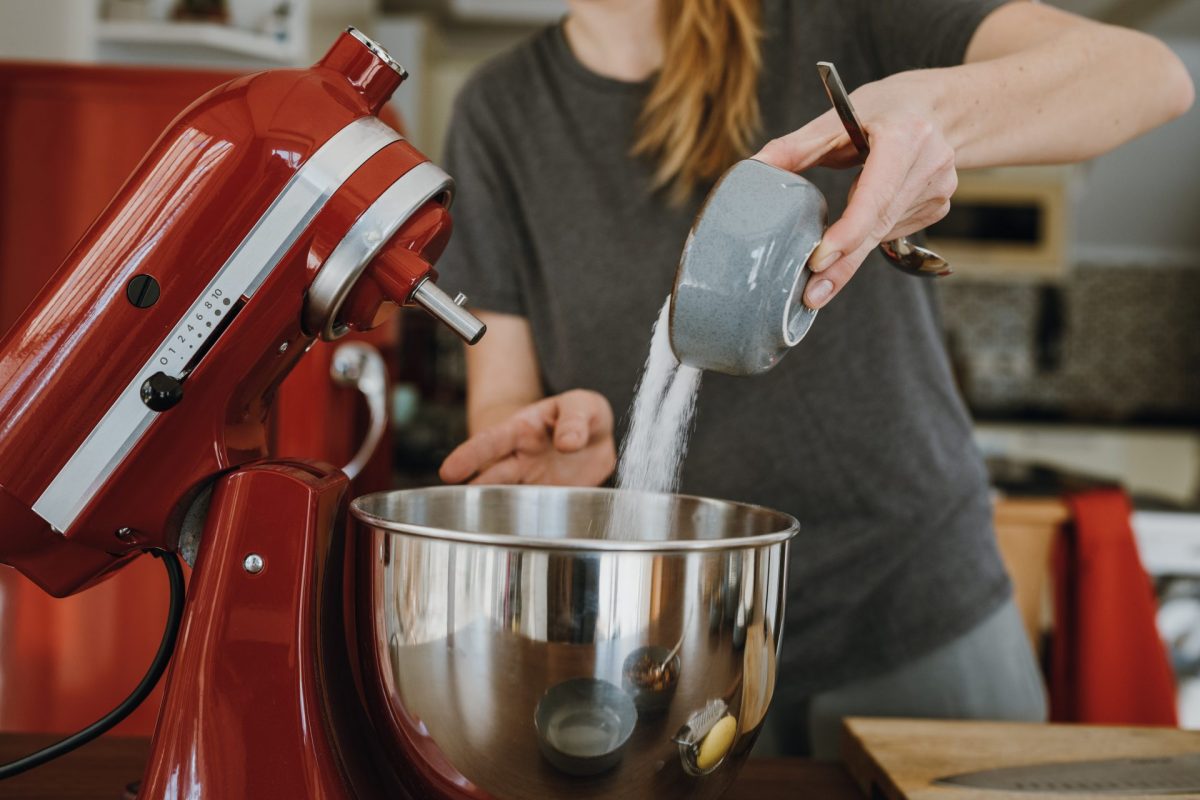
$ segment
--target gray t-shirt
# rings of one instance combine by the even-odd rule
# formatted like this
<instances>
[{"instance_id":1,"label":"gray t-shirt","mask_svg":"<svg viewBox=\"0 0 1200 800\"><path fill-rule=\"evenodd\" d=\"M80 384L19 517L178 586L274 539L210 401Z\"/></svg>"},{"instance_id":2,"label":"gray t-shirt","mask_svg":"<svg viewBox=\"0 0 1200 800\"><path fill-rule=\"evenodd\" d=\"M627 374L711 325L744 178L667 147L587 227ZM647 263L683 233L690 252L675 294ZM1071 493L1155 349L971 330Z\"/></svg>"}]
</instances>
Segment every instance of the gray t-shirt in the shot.
<instances>
[{"instance_id":1,"label":"gray t-shirt","mask_svg":"<svg viewBox=\"0 0 1200 800\"><path fill-rule=\"evenodd\" d=\"M804 340L770 373L752 378L705 374L682 484L684 492L766 505L796 515L803 529L793 543L782 676L790 693L805 694L895 667L966 632L1008 597L1010 588L993 539L986 473L972 439L970 421L953 383L929 282L899 274L876 253L816 321ZM651 326L671 289L679 255L705 188L678 209L650 190L652 165L629 156L638 113L651 84L619 82L596 75L575 60L557 24L489 63L470 80L457 100L444 163L457 182L452 243L438 266L448 284L467 292L476 308L523 315L530 321L546 394L587 387L606 395L623 424L648 347ZM830 108L814 66L818 60L834 60L849 89L906 69L959 65L978 22L1004 0L763 0L762 141L796 129ZM806 174L829 198L831 220L841 214L854 172L817 169Z\"/></svg>"}]
</instances>

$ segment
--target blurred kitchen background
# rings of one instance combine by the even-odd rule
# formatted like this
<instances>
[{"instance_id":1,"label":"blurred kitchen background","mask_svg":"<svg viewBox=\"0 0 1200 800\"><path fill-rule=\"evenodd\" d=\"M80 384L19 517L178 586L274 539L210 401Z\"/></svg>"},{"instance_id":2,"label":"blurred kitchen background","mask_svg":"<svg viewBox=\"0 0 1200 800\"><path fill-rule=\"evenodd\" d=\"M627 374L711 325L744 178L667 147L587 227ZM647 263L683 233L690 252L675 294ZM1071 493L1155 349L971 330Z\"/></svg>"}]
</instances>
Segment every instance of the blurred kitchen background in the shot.
<instances>
[{"instance_id":1,"label":"blurred kitchen background","mask_svg":"<svg viewBox=\"0 0 1200 800\"><path fill-rule=\"evenodd\" d=\"M961 388L976 417L978 440L991 464L999 498L1013 503L997 514L1002 536L1040 532L1034 560L1043 575L1053 532L1064 521L1057 499L1070 486L1110 483L1122 485L1135 499L1134 527L1141 555L1162 599L1159 623L1180 677L1181 721L1200 728L1200 179L1200 110L1085 166L1011 169L964 174L952 214L931 231L931 241L948 255L960 274L939 284L948 345ZM475 66L563 14L560 0L3 0L0 21L0 59L250 70L312 62L348 23L360 27L386 46L411 72L392 105L413 143L437 161L455 92ZM460 343L418 314L407 314L390 352L394 479L399 486L436 483L436 466L463 436L463 362ZM1106 21L1142 29L1161 37L1181 56L1200 85L1200 0L1060 0L1053 4ZM1022 603L1035 637L1049 618L1050 592L1038 574Z\"/></svg>"}]
</instances>

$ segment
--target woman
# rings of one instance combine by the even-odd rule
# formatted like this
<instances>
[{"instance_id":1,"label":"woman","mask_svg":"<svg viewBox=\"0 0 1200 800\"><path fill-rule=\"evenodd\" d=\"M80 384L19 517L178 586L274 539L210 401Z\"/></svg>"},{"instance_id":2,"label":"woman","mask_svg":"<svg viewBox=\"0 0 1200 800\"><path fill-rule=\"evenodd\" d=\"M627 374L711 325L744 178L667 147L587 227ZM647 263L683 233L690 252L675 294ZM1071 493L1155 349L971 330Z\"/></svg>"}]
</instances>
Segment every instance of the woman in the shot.
<instances>
[{"instance_id":1,"label":"woman","mask_svg":"<svg viewBox=\"0 0 1200 800\"><path fill-rule=\"evenodd\" d=\"M776 752L833 755L841 716L863 714L1042 719L1043 691L994 543L985 472L940 341L930 286L881 264L878 242L919 230L945 215L959 168L1078 160L1095 156L1187 110L1192 100L1192 83L1174 54L1149 36L1088 21L1042 5L1000 0L571 0L568 17L480 70L457 101L445 163L458 182L456 233L442 267L471 288L490 333L467 354L469 438L442 465L446 482L600 484L614 469L614 414L628 408L658 309L670 291L678 256L696 210L713 180L746 154L810 178L830 200L833 223L815 255L804 302L824 311L799 348L761 378L706 375L682 483L683 491L777 507L800 518L804 531L793 547L787 627L778 684L762 747ZM826 98L813 65L820 59L836 62L871 140L871 155L855 179L856 155Z\"/></svg>"}]
</instances>

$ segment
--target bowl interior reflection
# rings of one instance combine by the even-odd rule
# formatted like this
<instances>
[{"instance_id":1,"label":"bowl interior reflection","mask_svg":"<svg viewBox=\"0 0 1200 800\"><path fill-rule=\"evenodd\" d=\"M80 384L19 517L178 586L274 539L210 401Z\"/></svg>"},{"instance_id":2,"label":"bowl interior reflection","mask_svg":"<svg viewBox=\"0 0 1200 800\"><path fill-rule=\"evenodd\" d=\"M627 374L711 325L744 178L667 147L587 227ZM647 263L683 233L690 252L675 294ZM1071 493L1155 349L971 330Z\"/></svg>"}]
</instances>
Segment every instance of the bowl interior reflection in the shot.
<instances>
[{"instance_id":1,"label":"bowl interior reflection","mask_svg":"<svg viewBox=\"0 0 1200 800\"><path fill-rule=\"evenodd\" d=\"M535 724L543 751L552 764L565 772L575 775L591 775L614 767L637 722L637 712L629 696L608 681L590 678L574 678L551 687L539 703L535 713Z\"/></svg>"}]
</instances>

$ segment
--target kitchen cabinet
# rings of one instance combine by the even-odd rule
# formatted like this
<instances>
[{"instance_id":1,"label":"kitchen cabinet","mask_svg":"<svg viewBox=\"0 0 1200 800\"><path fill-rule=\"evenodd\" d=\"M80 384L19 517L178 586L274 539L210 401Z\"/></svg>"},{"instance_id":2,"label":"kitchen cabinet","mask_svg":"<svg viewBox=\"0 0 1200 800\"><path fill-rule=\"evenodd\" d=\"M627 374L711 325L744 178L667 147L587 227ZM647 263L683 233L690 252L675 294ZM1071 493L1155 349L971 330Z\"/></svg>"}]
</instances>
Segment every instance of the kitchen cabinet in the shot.
<instances>
[{"instance_id":1,"label":"kitchen cabinet","mask_svg":"<svg viewBox=\"0 0 1200 800\"><path fill-rule=\"evenodd\" d=\"M1067 506L1058 498L1010 498L1000 497L994 503L994 522L1000 552L1013 583L1015 600L1034 650L1040 655L1042 648L1043 632L1048 626L1050 595L1050 560L1053 544L1062 527L1071 518Z\"/></svg>"}]
</instances>

